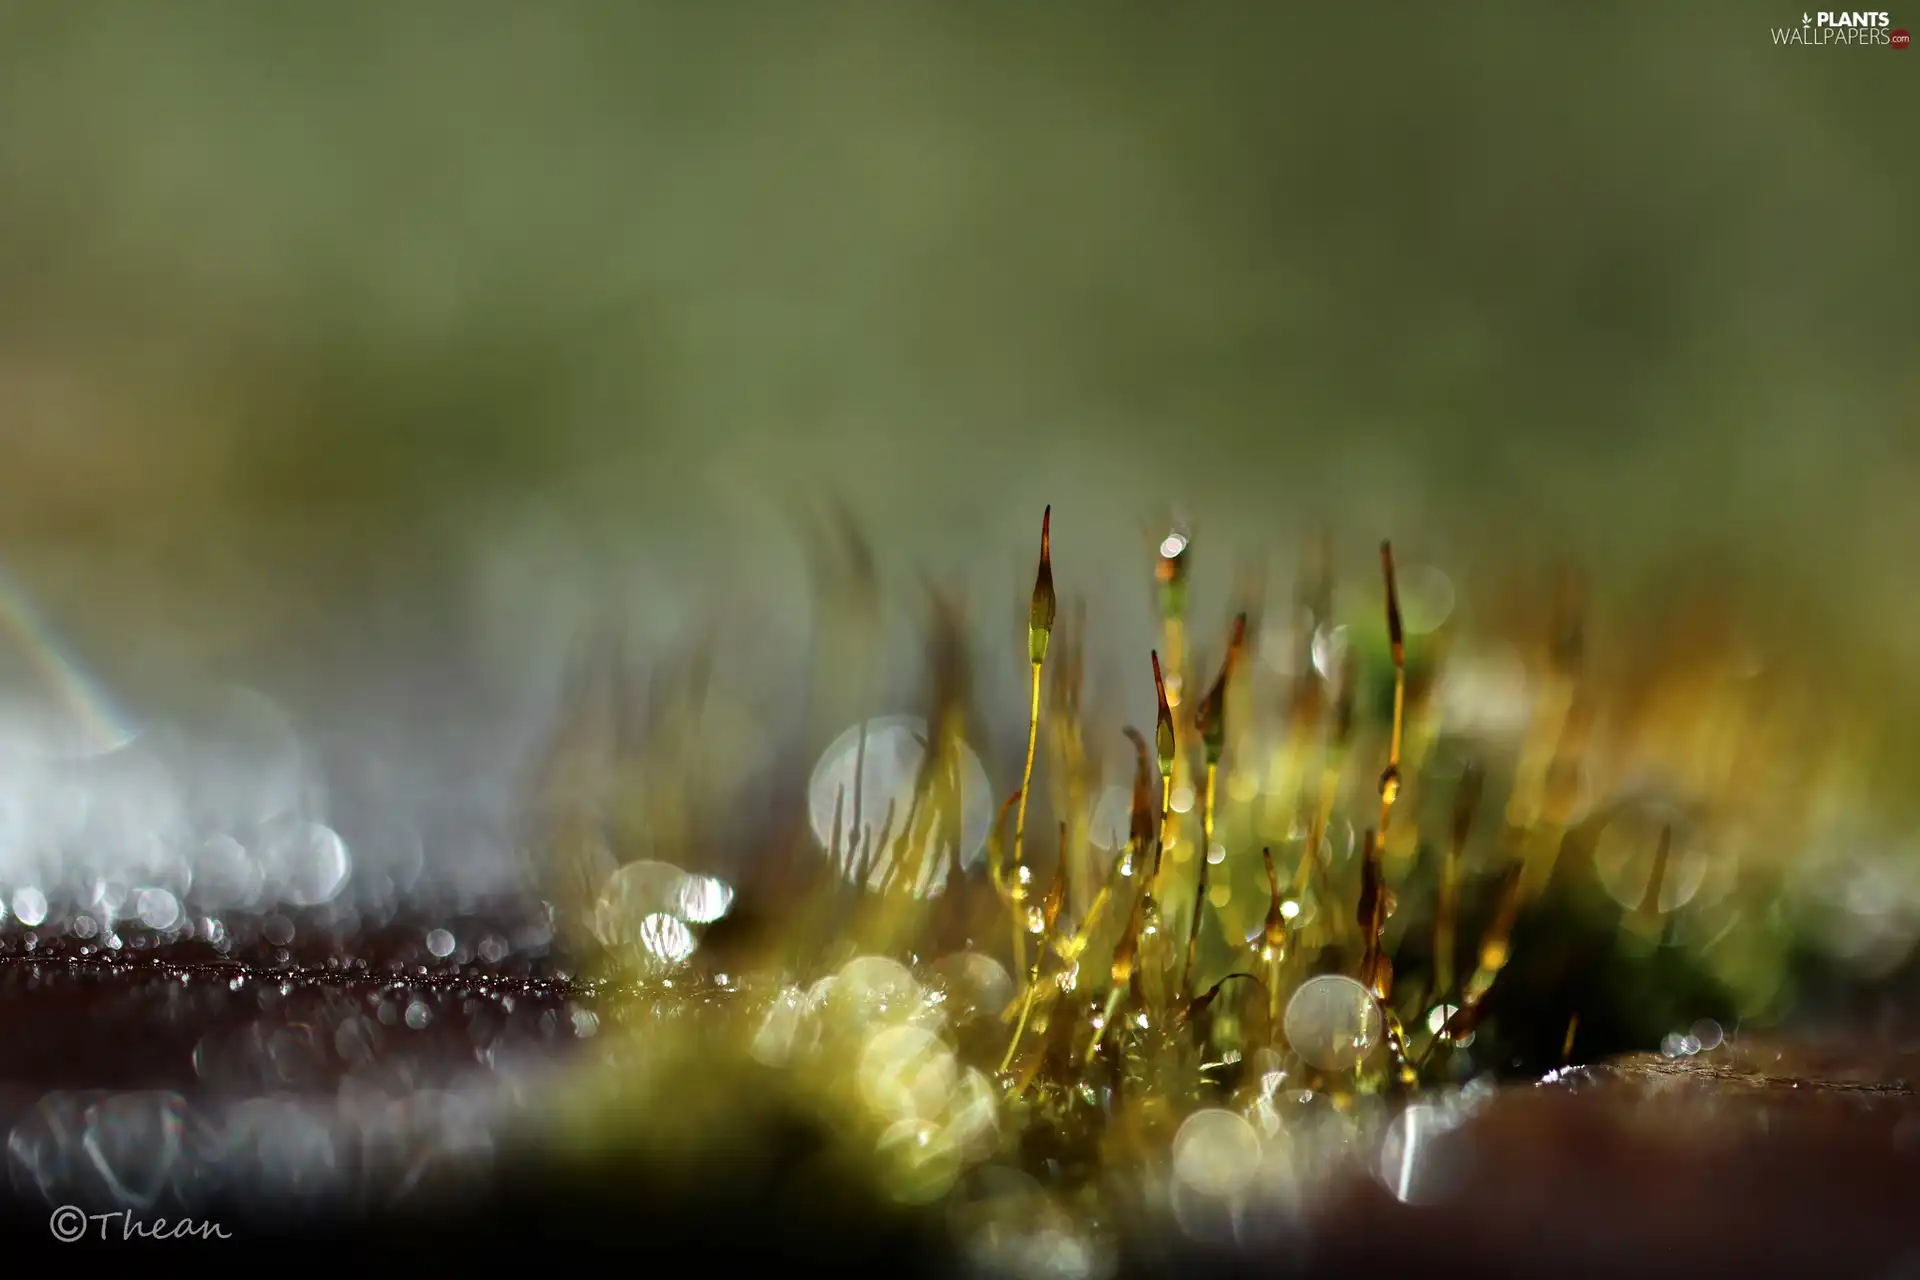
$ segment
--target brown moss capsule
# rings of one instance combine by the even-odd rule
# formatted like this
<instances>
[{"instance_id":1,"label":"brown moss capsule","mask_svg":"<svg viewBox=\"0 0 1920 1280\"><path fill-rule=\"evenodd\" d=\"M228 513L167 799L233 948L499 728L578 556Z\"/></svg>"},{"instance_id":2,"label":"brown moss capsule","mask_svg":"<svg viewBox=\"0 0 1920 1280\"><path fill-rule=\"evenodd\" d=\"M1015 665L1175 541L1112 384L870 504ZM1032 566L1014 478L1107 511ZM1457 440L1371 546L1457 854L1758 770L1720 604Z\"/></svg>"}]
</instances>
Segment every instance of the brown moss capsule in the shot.
<instances>
[{"instance_id":1,"label":"brown moss capsule","mask_svg":"<svg viewBox=\"0 0 1920 1280\"><path fill-rule=\"evenodd\" d=\"M1226 692L1244 643L1247 619L1244 613L1236 617L1227 652L1218 676L1200 706L1197 718L1208 765L1217 765L1223 752L1225 737L1225 704Z\"/></svg>"},{"instance_id":2,"label":"brown moss capsule","mask_svg":"<svg viewBox=\"0 0 1920 1280\"><path fill-rule=\"evenodd\" d=\"M1262 848L1262 856L1270 891L1270 905L1265 923L1263 937L1263 948L1270 959L1279 959L1284 952L1285 938L1285 918L1280 884L1273 861L1270 848Z\"/></svg>"},{"instance_id":3,"label":"brown moss capsule","mask_svg":"<svg viewBox=\"0 0 1920 1280\"><path fill-rule=\"evenodd\" d=\"M1059 822L1059 857L1056 870L1043 901L1042 920L1045 935L1051 936L1056 926L1064 906L1067 888L1067 823Z\"/></svg>"},{"instance_id":4,"label":"brown moss capsule","mask_svg":"<svg viewBox=\"0 0 1920 1280\"><path fill-rule=\"evenodd\" d=\"M1145 851L1153 841L1155 822L1151 781L1152 771L1149 763L1147 743L1137 730L1130 727L1124 730L1125 735L1135 748L1136 758L1130 805L1129 853L1137 856Z\"/></svg>"},{"instance_id":5,"label":"brown moss capsule","mask_svg":"<svg viewBox=\"0 0 1920 1280\"><path fill-rule=\"evenodd\" d=\"M1390 542L1382 541L1380 552L1385 588L1388 631L1392 658L1396 667L1404 666L1404 630L1397 592L1397 585L1393 554Z\"/></svg>"},{"instance_id":6,"label":"brown moss capsule","mask_svg":"<svg viewBox=\"0 0 1920 1280\"><path fill-rule=\"evenodd\" d=\"M1040 560L1030 605L1029 626L1030 661L1037 666L1044 663L1056 617L1057 605L1050 555L1050 504L1043 514Z\"/></svg>"},{"instance_id":7,"label":"brown moss capsule","mask_svg":"<svg viewBox=\"0 0 1920 1280\"><path fill-rule=\"evenodd\" d=\"M1158 652L1154 651L1151 656L1157 696L1156 743L1159 770L1163 779L1170 778L1174 770L1176 751L1173 717Z\"/></svg>"}]
</instances>

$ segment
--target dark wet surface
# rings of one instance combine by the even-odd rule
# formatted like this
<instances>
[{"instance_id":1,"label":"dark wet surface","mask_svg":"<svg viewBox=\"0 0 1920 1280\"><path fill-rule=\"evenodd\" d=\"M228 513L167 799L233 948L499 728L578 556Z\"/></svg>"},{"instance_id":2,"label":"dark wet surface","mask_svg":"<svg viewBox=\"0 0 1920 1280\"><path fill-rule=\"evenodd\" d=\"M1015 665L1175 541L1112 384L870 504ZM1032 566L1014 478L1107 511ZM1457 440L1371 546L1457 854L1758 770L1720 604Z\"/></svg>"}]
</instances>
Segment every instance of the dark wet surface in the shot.
<instances>
[{"instance_id":1,"label":"dark wet surface","mask_svg":"<svg viewBox=\"0 0 1920 1280\"><path fill-rule=\"evenodd\" d=\"M419 964L413 942L423 931L396 927L390 937L370 936L350 956L320 945L289 949L258 945L219 952L207 944L178 944L158 952L126 946L117 951L64 940L27 949L17 941L0 953L0 1016L12 1033L0 1037L0 1080L10 1092L80 1088L239 1092L333 1093L351 1074L385 1063L422 1087L447 1081L502 1054L574 1039L571 1009L592 993L541 961L514 960L497 966Z\"/></svg>"},{"instance_id":2,"label":"dark wet surface","mask_svg":"<svg viewBox=\"0 0 1920 1280\"><path fill-rule=\"evenodd\" d=\"M536 963L426 967L368 948L368 962L195 954L81 955L69 944L0 955L0 1105L11 1128L5 1217L25 1244L48 1241L49 1208L121 1189L159 1189L150 1214L180 1204L254 1245L462 1254L557 1240L606 1243L639 1258L705 1258L715 1266L829 1265L904 1274L954 1274L961 1259L936 1219L876 1208L851 1187L826 1196L805 1126L768 1130L771 1156L747 1179L692 1177L613 1151L587 1163L509 1133L526 1099L489 1104L578 1051L599 1031L593 988ZM1910 1211L1920 1193L1920 1051L1864 1041L1795 1046L1744 1040L1687 1056L1640 1055L1506 1087L1460 1122L1434 1126L1409 1158L1372 1156L1317 1189L1310 1208L1246 1211L1226 1235L1194 1234L1170 1219L1144 1226L1118 1262L1123 1274L1823 1275L1893 1280L1920 1259ZM159 1243L92 1239L81 1248L161 1247Z\"/></svg>"}]
</instances>

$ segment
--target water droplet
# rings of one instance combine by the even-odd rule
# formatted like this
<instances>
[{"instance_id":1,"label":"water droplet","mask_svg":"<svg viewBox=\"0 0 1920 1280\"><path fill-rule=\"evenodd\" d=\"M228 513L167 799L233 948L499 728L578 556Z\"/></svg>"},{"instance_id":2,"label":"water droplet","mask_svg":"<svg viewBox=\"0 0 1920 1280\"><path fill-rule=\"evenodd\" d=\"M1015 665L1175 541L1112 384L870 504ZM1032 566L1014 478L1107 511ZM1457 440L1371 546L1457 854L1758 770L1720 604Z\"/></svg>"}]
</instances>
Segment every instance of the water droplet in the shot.
<instances>
[{"instance_id":1,"label":"water droplet","mask_svg":"<svg viewBox=\"0 0 1920 1280\"><path fill-rule=\"evenodd\" d=\"M661 912L646 916L640 923L639 942L645 952L655 960L671 965L681 963L693 954L696 943L687 925L675 917Z\"/></svg>"},{"instance_id":2,"label":"water droplet","mask_svg":"<svg viewBox=\"0 0 1920 1280\"><path fill-rule=\"evenodd\" d=\"M1303 982L1290 999L1284 1015L1284 1030L1293 1051L1310 1064L1324 1071L1349 1070L1363 1059L1382 1036L1382 1018L1376 1001L1361 983L1345 975L1327 974Z\"/></svg>"},{"instance_id":3,"label":"water droplet","mask_svg":"<svg viewBox=\"0 0 1920 1280\"><path fill-rule=\"evenodd\" d=\"M717 878L701 875L687 875L682 878L677 914L688 923L708 924L722 919L731 908L734 895L732 887Z\"/></svg>"},{"instance_id":4,"label":"water droplet","mask_svg":"<svg viewBox=\"0 0 1920 1280\"><path fill-rule=\"evenodd\" d=\"M43 892L35 886L24 886L15 890L12 899L13 914L25 925L35 928L45 922L48 912L48 902Z\"/></svg>"},{"instance_id":5,"label":"water droplet","mask_svg":"<svg viewBox=\"0 0 1920 1280\"><path fill-rule=\"evenodd\" d=\"M1427 1025L1430 1032L1437 1036L1441 1034L1448 1021L1458 1013L1458 1007L1450 1004L1436 1005L1430 1012L1427 1019ZM1471 1047L1477 1033L1469 1031L1463 1038L1453 1042L1460 1048Z\"/></svg>"},{"instance_id":6,"label":"water droplet","mask_svg":"<svg viewBox=\"0 0 1920 1280\"><path fill-rule=\"evenodd\" d=\"M754 1059L764 1065L776 1067L785 1065L791 1055L809 1004L807 995L796 987L788 987L772 1002L750 1046L750 1052Z\"/></svg>"},{"instance_id":7,"label":"water droplet","mask_svg":"<svg viewBox=\"0 0 1920 1280\"><path fill-rule=\"evenodd\" d=\"M286 880L283 889L285 899L292 905L310 907L327 903L338 895L351 874L351 859L345 842L333 829L323 824L312 824L287 852Z\"/></svg>"},{"instance_id":8,"label":"water droplet","mask_svg":"<svg viewBox=\"0 0 1920 1280\"><path fill-rule=\"evenodd\" d=\"M1323 679L1331 682L1338 680L1349 649L1347 628L1343 625L1330 627L1324 623L1314 632L1310 649L1313 666Z\"/></svg>"},{"instance_id":9,"label":"water droplet","mask_svg":"<svg viewBox=\"0 0 1920 1280\"><path fill-rule=\"evenodd\" d=\"M374 1027L371 1021L362 1015L351 1014L344 1018L335 1030L333 1039L335 1051L344 1061L353 1066L365 1066L373 1061L377 1050Z\"/></svg>"},{"instance_id":10,"label":"water droplet","mask_svg":"<svg viewBox=\"0 0 1920 1280\"><path fill-rule=\"evenodd\" d=\"M929 1122L910 1118L900 1120L883 1132L877 1145L879 1156L894 1165L895 1175L888 1184L893 1196L904 1203L925 1204L935 1201L950 1189L959 1171L959 1152L945 1130Z\"/></svg>"},{"instance_id":11,"label":"water droplet","mask_svg":"<svg viewBox=\"0 0 1920 1280\"><path fill-rule=\"evenodd\" d=\"M1261 1163L1261 1141L1250 1123L1237 1113L1220 1109L1206 1109L1189 1116L1175 1135L1172 1154L1174 1174L1178 1182L1206 1196L1223 1199L1236 1195L1252 1181Z\"/></svg>"},{"instance_id":12,"label":"water droplet","mask_svg":"<svg viewBox=\"0 0 1920 1280\"><path fill-rule=\"evenodd\" d=\"M1453 1128L1450 1118L1439 1107L1423 1103L1409 1106L1391 1121L1382 1143L1379 1161L1379 1177L1393 1195L1403 1203L1414 1204L1432 1203L1444 1197L1452 1188L1451 1170L1445 1167L1446 1162L1436 1159L1443 1152L1434 1143Z\"/></svg>"},{"instance_id":13,"label":"water droplet","mask_svg":"<svg viewBox=\"0 0 1920 1280\"><path fill-rule=\"evenodd\" d=\"M825 997L836 1012L854 1022L905 1018L919 1008L922 990L908 969L896 961L880 956L859 956L847 962L825 988Z\"/></svg>"},{"instance_id":14,"label":"water droplet","mask_svg":"<svg viewBox=\"0 0 1920 1280\"><path fill-rule=\"evenodd\" d=\"M180 921L181 913L179 903L174 894L163 888L143 888L137 894L135 900L136 915L147 928L162 931L171 929Z\"/></svg>"},{"instance_id":15,"label":"water droplet","mask_svg":"<svg viewBox=\"0 0 1920 1280\"><path fill-rule=\"evenodd\" d=\"M1453 613L1456 599L1453 583L1444 572L1430 565L1408 565L1399 568L1396 575L1404 630L1407 635L1423 635L1437 630Z\"/></svg>"},{"instance_id":16,"label":"water droplet","mask_svg":"<svg viewBox=\"0 0 1920 1280\"><path fill-rule=\"evenodd\" d=\"M165 1092L124 1094L109 1098L88 1109L82 1151L117 1203L132 1209L150 1209L166 1190L180 1158L186 1125L186 1102L180 1095Z\"/></svg>"},{"instance_id":17,"label":"water droplet","mask_svg":"<svg viewBox=\"0 0 1920 1280\"><path fill-rule=\"evenodd\" d=\"M809 816L817 840L845 877L854 877L863 863L872 862L866 888L877 888L887 880L921 776L932 732L923 718L890 715L849 728L824 753L809 783ZM954 746L963 866L972 866L982 853L992 815L991 784L976 754L962 743ZM901 854L907 863L896 880L904 885L908 876L918 874L917 893L926 898L944 890L950 860L936 841L933 824L926 824L915 843L910 839ZM882 847L879 839L891 805L894 823ZM859 800L859 815L853 813L856 795Z\"/></svg>"},{"instance_id":18,"label":"water droplet","mask_svg":"<svg viewBox=\"0 0 1920 1280\"><path fill-rule=\"evenodd\" d=\"M230 835L216 834L205 841L194 859L190 897L202 908L213 911L248 907L256 902L265 879L262 869L243 844Z\"/></svg>"},{"instance_id":19,"label":"water droplet","mask_svg":"<svg viewBox=\"0 0 1920 1280\"><path fill-rule=\"evenodd\" d=\"M934 964L931 979L943 1006L956 1023L978 1017L997 1017L1016 995L1012 979L1000 963L985 954L969 951L943 957Z\"/></svg>"},{"instance_id":20,"label":"water droplet","mask_svg":"<svg viewBox=\"0 0 1920 1280\"><path fill-rule=\"evenodd\" d=\"M924 1028L909 1024L885 1027L868 1042L858 1066L859 1085L868 1104L887 1119L931 1119L945 1108L959 1075L954 1055L938 1037Z\"/></svg>"},{"instance_id":21,"label":"water droplet","mask_svg":"<svg viewBox=\"0 0 1920 1280\"><path fill-rule=\"evenodd\" d=\"M1657 867L1662 827L1674 822L1675 815L1660 804L1628 810L1611 819L1596 839L1592 855L1595 874L1609 894L1628 911L1641 909ZM1656 905L1661 913L1674 912L1694 899L1707 879L1711 861L1688 827L1676 823L1672 828L1671 840Z\"/></svg>"},{"instance_id":22,"label":"water droplet","mask_svg":"<svg viewBox=\"0 0 1920 1280\"><path fill-rule=\"evenodd\" d=\"M1097 848L1110 851L1120 850L1127 845L1131 828L1131 793L1130 788L1116 785L1105 787L1092 807L1087 836Z\"/></svg>"}]
</instances>

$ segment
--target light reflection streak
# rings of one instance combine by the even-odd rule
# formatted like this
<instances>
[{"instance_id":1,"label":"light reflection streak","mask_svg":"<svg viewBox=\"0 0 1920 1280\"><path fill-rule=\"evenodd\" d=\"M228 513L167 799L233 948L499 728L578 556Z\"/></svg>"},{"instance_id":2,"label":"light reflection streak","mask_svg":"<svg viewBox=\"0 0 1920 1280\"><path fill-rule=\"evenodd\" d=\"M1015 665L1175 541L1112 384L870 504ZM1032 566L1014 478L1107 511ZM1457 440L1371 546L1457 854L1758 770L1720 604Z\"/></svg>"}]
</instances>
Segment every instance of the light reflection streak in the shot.
<instances>
[{"instance_id":1,"label":"light reflection streak","mask_svg":"<svg viewBox=\"0 0 1920 1280\"><path fill-rule=\"evenodd\" d=\"M92 672L45 615L21 583L0 564L0 630L12 638L66 714L68 724L45 727L53 731L41 744L58 756L83 758L113 753L131 744L141 734L137 722Z\"/></svg>"}]
</instances>

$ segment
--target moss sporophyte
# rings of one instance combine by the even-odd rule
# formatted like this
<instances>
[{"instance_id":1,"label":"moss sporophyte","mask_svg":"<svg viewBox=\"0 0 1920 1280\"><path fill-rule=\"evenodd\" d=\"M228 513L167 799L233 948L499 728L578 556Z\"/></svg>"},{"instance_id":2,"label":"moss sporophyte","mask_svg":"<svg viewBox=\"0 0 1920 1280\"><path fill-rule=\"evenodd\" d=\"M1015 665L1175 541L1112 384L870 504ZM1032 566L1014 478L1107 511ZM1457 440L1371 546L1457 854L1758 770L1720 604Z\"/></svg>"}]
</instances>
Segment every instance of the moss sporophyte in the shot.
<instances>
[{"instance_id":1,"label":"moss sporophyte","mask_svg":"<svg viewBox=\"0 0 1920 1280\"><path fill-rule=\"evenodd\" d=\"M1140 707L1151 676L1152 734L1085 705L1085 612L1058 609L1050 507L1044 514L1023 643L1029 707L1017 786L997 787L965 738L965 650L946 621L929 715L860 723L814 772L809 827L739 875L735 929L712 925L671 958L649 949L644 929L596 933L613 1021L651 1061L671 1060L680 1035L712 1088L739 1062L761 1089L825 1117L887 1194L909 1201L940 1199L981 1169L1013 1167L1094 1218L1118 1212L1194 1116L1231 1113L1246 1129L1209 1119L1210 1143L1268 1134L1322 1107L1349 1118L1496 1070L1549 1071L1579 1045L1628 1050L1691 1018L1759 1014L1772 992L1728 951L1616 944L1616 939L1697 937L1742 890L1700 862L1715 857L1709 804L1644 821L1639 794L1604 790L1635 762L1607 758L1590 709L1601 690L1585 663L1582 606L1568 595L1521 644L1480 644L1423 567L1411 578L1383 542L1367 608L1337 609L1329 543L1310 547L1295 610L1270 627L1239 611L1225 628L1205 692L1186 699L1192 536L1170 533L1153 547L1160 644L1136 658ZM1509 685L1487 655L1514 652ZM1028 841L1036 815L1051 838Z\"/></svg>"}]
</instances>

